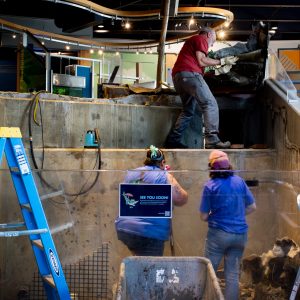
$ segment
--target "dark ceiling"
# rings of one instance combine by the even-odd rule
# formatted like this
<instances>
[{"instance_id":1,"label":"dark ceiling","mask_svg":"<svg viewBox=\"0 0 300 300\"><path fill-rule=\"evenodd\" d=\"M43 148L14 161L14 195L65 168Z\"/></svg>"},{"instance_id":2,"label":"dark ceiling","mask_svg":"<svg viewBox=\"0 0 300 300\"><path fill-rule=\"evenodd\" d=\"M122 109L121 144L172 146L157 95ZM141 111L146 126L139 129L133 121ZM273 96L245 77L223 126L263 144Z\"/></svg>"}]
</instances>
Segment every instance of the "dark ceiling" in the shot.
<instances>
[{"instance_id":1,"label":"dark ceiling","mask_svg":"<svg viewBox=\"0 0 300 300\"><path fill-rule=\"evenodd\" d=\"M190 13L177 15L174 12L177 6L182 7L215 7L231 11L234 15L234 20L231 24L227 34L227 40L235 40L246 41L251 31L251 25L258 21L262 21L268 24L269 28L277 27L276 33L271 36L271 40L300 40L300 1L296 0L275 0L271 1L251 0L170 0L170 10L167 35L167 38L179 38L203 25L211 25L216 21L213 17ZM13 0L0 0L0 18L4 19L12 16L25 17L54 20L56 26L66 35L75 35L78 31L90 28L91 34L88 39L100 39L104 40L115 39L126 40L133 39L137 41L149 40L154 39L159 40L162 27L163 17L141 18L122 18L118 16L103 16L96 14L91 10L75 7L73 3L67 1L51 0L29 0L25 1ZM160 10L162 17L164 14L165 1L149 0L121 0L117 1L101 0L92 1L102 6L116 10L129 11L143 11ZM188 26L188 22L192 15L197 24ZM131 26L130 30L125 28L126 21L130 21ZM41 21L41 29L47 31L47 30ZM98 34L96 30L102 30ZM30 27L30 22L26 25Z\"/></svg>"}]
</instances>

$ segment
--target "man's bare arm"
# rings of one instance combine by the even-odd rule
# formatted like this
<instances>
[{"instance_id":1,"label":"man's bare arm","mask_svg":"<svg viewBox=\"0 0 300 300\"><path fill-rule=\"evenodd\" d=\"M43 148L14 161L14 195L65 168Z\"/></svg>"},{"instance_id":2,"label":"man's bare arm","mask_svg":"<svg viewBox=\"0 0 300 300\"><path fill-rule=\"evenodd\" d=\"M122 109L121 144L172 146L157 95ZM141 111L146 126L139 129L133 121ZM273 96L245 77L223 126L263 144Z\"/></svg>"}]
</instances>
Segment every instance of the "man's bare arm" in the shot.
<instances>
[{"instance_id":1,"label":"man's bare arm","mask_svg":"<svg viewBox=\"0 0 300 300\"><path fill-rule=\"evenodd\" d=\"M213 59L206 56L205 55L203 52L199 51L197 51L196 54L197 60L200 66L203 67L219 65L221 65L221 63L219 59Z\"/></svg>"}]
</instances>

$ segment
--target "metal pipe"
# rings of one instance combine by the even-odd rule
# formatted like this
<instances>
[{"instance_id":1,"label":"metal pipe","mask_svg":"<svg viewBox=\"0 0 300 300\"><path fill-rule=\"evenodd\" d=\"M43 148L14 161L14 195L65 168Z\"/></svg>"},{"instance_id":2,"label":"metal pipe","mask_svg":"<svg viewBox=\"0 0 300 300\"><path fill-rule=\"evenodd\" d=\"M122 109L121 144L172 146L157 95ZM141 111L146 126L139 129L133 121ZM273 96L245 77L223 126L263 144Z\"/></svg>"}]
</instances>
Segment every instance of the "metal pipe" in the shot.
<instances>
[{"instance_id":1,"label":"metal pipe","mask_svg":"<svg viewBox=\"0 0 300 300\"><path fill-rule=\"evenodd\" d=\"M159 44L158 49L158 56L157 75L157 79L156 88L161 87L163 69L165 49L165 45L167 30L169 17L170 1L171 0L165 0L164 3L164 14L162 27Z\"/></svg>"}]
</instances>

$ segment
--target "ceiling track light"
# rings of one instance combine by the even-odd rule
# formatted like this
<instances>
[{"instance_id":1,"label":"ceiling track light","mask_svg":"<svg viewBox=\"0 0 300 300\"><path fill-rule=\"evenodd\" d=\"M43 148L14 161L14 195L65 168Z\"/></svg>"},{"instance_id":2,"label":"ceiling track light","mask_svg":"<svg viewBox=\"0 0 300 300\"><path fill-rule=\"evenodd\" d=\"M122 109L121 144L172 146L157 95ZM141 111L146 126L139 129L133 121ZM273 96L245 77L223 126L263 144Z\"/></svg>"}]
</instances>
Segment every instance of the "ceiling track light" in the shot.
<instances>
[{"instance_id":1,"label":"ceiling track light","mask_svg":"<svg viewBox=\"0 0 300 300\"><path fill-rule=\"evenodd\" d=\"M130 29L131 28L131 24L127 21L125 23L125 27L124 25L125 29Z\"/></svg>"},{"instance_id":2,"label":"ceiling track light","mask_svg":"<svg viewBox=\"0 0 300 300\"><path fill-rule=\"evenodd\" d=\"M149 10L135 12L131 11L127 11L112 9L99 5L91 1L81 0L43 0L46 1L53 2L71 6L86 10L102 17L111 19L120 20L124 17L133 20L138 20L138 18L145 20L146 19L161 19L161 14L160 9L148 11ZM229 22L233 22L233 13L229 10L227 10L215 7L201 7L197 6L195 7L178 7L177 15L180 16L180 15L189 14L189 15L194 14L202 14L202 18L206 17L210 15L215 15L222 16L226 19L227 18Z\"/></svg>"},{"instance_id":3,"label":"ceiling track light","mask_svg":"<svg viewBox=\"0 0 300 300\"><path fill-rule=\"evenodd\" d=\"M224 39L226 36L226 34L224 30L222 30L218 32L218 38L220 39Z\"/></svg>"},{"instance_id":4,"label":"ceiling track light","mask_svg":"<svg viewBox=\"0 0 300 300\"><path fill-rule=\"evenodd\" d=\"M189 21L189 25L194 25L195 24L195 20L193 16L192 16Z\"/></svg>"},{"instance_id":5,"label":"ceiling track light","mask_svg":"<svg viewBox=\"0 0 300 300\"><path fill-rule=\"evenodd\" d=\"M28 31L32 33L35 37L56 42L67 44L75 41L76 46L89 48L91 45L91 40L80 38L76 38L44 31L25 26L20 26L11 22L1 19L0 18L0 23L2 27L14 32L22 33ZM210 7L179 7L177 16L180 18L184 15L189 16L193 15L194 19L197 15L202 16L215 18L216 23L211 26L216 30L217 30L223 27L225 21L232 22L233 18L232 12L222 9ZM114 24L114 20L120 20L125 17L128 21L137 19L138 18L145 20L151 18L155 18L160 17L160 10L148 12L147 11L134 13L134 12L119 11L106 8L94 3L89 5L89 11L107 18L110 18ZM133 43L123 42L125 43L107 41L103 42L98 42L92 46L98 49L102 46L117 47L125 47L129 46L132 50L135 47L151 46L155 47L159 44L159 40L155 39L143 42L131 42ZM44 0L58 3L69 4L74 6L78 5L79 8L83 8L91 1L81 0L70 0L66 1L60 0ZM178 37L166 39L167 42L183 41L191 36L195 32L189 32L182 36L178 41Z\"/></svg>"}]
</instances>

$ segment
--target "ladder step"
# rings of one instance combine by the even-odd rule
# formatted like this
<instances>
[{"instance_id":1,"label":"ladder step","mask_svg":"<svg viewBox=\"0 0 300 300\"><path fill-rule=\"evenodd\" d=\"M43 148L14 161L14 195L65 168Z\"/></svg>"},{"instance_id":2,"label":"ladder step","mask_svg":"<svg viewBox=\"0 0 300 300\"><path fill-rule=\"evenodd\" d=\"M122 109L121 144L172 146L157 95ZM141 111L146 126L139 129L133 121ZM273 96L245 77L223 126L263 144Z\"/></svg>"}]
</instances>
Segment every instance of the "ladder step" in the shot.
<instances>
[{"instance_id":1,"label":"ladder step","mask_svg":"<svg viewBox=\"0 0 300 300\"><path fill-rule=\"evenodd\" d=\"M25 225L24 221L23 223L8 223L0 224L0 228L11 228L24 227Z\"/></svg>"},{"instance_id":2,"label":"ladder step","mask_svg":"<svg viewBox=\"0 0 300 300\"><path fill-rule=\"evenodd\" d=\"M43 250L44 249L41 239L36 239L38 240L32 240L32 244Z\"/></svg>"},{"instance_id":3,"label":"ladder step","mask_svg":"<svg viewBox=\"0 0 300 300\"><path fill-rule=\"evenodd\" d=\"M32 211L31 207L29 203L25 203L27 204L21 204L21 208L28 209L26 210Z\"/></svg>"},{"instance_id":4,"label":"ladder step","mask_svg":"<svg viewBox=\"0 0 300 300\"><path fill-rule=\"evenodd\" d=\"M16 231L0 231L0 237L15 237L27 235L40 234L48 232L48 229L44 228L44 229L24 230Z\"/></svg>"},{"instance_id":5,"label":"ladder step","mask_svg":"<svg viewBox=\"0 0 300 300\"><path fill-rule=\"evenodd\" d=\"M59 191L58 191L47 194L40 196L40 199L43 200L50 198L56 197L64 194L64 192L65 191L61 190Z\"/></svg>"},{"instance_id":6,"label":"ladder step","mask_svg":"<svg viewBox=\"0 0 300 300\"><path fill-rule=\"evenodd\" d=\"M44 281L54 288L56 288L54 280L51 274L47 275L46 275L42 277Z\"/></svg>"}]
</instances>

